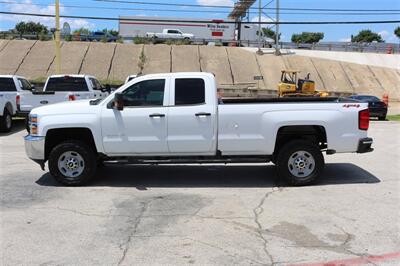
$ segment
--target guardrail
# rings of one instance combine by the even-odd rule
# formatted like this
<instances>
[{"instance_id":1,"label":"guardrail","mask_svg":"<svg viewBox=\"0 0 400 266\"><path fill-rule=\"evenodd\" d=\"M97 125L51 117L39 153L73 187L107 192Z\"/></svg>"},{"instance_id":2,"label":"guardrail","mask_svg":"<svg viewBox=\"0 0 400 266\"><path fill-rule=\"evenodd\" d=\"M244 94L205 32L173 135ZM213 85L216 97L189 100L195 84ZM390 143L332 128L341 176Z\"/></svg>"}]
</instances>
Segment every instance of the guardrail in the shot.
<instances>
[{"instance_id":1,"label":"guardrail","mask_svg":"<svg viewBox=\"0 0 400 266\"><path fill-rule=\"evenodd\" d=\"M390 43L363 43L341 42L330 42L304 43L280 42L279 45L282 49L302 49L309 50L332 51L355 52L368 53L400 54L400 44ZM189 41L180 39L160 38L132 37L120 36L125 41L138 41L142 43L155 43L170 42L172 43L181 41L199 45L206 45L210 43L217 45L241 46L250 47L258 47L258 40L251 41L249 40L231 40L196 38ZM14 33L4 32L0 32L0 39L15 39L38 40L52 40L54 36L50 33L45 35L41 34L36 35L28 34L21 35ZM90 41L92 35L81 35L73 34L71 35L63 35L62 38L67 41ZM264 48L269 47L269 48L276 47L274 43L263 41L260 46ZM116 41L115 39L109 40L103 41ZM96 41L102 41L101 39Z\"/></svg>"}]
</instances>

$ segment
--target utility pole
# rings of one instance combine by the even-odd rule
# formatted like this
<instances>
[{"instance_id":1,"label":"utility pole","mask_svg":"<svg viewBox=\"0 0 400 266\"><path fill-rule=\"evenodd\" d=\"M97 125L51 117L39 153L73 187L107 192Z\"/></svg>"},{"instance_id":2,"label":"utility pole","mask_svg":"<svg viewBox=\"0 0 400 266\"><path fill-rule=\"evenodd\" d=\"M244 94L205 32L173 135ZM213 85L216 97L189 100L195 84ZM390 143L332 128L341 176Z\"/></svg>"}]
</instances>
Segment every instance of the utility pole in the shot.
<instances>
[{"instance_id":1,"label":"utility pole","mask_svg":"<svg viewBox=\"0 0 400 266\"><path fill-rule=\"evenodd\" d=\"M258 0L259 4L259 16L258 21L259 25L258 30L258 47L257 54L262 55L263 53L263 51L261 49L261 30L262 30L261 26L261 22L262 6L262 0Z\"/></svg>"},{"instance_id":2,"label":"utility pole","mask_svg":"<svg viewBox=\"0 0 400 266\"><path fill-rule=\"evenodd\" d=\"M55 0L55 13L56 11L55 18L55 54L56 70L56 74L61 74L61 60L60 41L60 23L59 4L59 0Z\"/></svg>"},{"instance_id":3,"label":"utility pole","mask_svg":"<svg viewBox=\"0 0 400 266\"><path fill-rule=\"evenodd\" d=\"M276 21L275 44L275 55L279 55L281 54L279 46L279 8L280 8L279 4L279 0L275 0L276 2Z\"/></svg>"}]
</instances>

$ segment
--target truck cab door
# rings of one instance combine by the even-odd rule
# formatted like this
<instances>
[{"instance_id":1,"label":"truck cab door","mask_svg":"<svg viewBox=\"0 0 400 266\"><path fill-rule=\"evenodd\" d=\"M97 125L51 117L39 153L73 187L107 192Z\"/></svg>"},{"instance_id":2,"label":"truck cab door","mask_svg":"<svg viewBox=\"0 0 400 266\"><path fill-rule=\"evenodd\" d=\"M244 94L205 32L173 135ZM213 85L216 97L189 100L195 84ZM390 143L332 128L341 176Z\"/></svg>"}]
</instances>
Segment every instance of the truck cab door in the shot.
<instances>
[{"instance_id":1,"label":"truck cab door","mask_svg":"<svg viewBox=\"0 0 400 266\"><path fill-rule=\"evenodd\" d=\"M133 84L122 92L124 104L124 109L120 111L112 108L112 104L113 100L103 107L101 117L102 136L104 149L107 155L146 155L159 155L168 154L167 135L167 109L168 95L169 78L156 78L139 81Z\"/></svg>"},{"instance_id":2,"label":"truck cab door","mask_svg":"<svg viewBox=\"0 0 400 266\"><path fill-rule=\"evenodd\" d=\"M168 109L168 146L171 154L184 155L214 155L216 152L216 126L217 120L216 91L206 90L206 88L212 88L216 85L210 79L199 76L198 78L190 76L191 77L172 78L170 88L170 105Z\"/></svg>"}]
</instances>

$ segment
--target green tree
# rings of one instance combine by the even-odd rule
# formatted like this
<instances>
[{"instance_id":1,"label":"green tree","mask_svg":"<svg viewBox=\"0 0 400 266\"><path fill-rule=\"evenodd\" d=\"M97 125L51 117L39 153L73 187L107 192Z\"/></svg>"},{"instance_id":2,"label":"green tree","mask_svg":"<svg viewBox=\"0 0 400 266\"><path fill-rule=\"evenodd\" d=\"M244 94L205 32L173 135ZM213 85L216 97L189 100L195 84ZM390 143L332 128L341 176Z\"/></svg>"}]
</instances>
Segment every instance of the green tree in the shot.
<instances>
[{"instance_id":1,"label":"green tree","mask_svg":"<svg viewBox=\"0 0 400 266\"><path fill-rule=\"evenodd\" d=\"M273 30L269 28L262 28L262 30L265 36L274 40L275 40L276 32ZM279 41L281 37L281 33L279 33L278 39Z\"/></svg>"},{"instance_id":2,"label":"green tree","mask_svg":"<svg viewBox=\"0 0 400 266\"><path fill-rule=\"evenodd\" d=\"M291 41L295 43L314 43L318 42L324 38L324 33L320 32L303 32L300 34L293 34L291 38Z\"/></svg>"},{"instance_id":3,"label":"green tree","mask_svg":"<svg viewBox=\"0 0 400 266\"><path fill-rule=\"evenodd\" d=\"M86 35L88 35L92 32L87 28L82 28L84 27L77 29L73 31L73 34Z\"/></svg>"},{"instance_id":4,"label":"green tree","mask_svg":"<svg viewBox=\"0 0 400 266\"><path fill-rule=\"evenodd\" d=\"M117 30L111 29L110 30L106 28L102 30L102 32L107 33L113 36L117 37L119 34L119 32Z\"/></svg>"},{"instance_id":5,"label":"green tree","mask_svg":"<svg viewBox=\"0 0 400 266\"><path fill-rule=\"evenodd\" d=\"M400 39L400 26L398 27L394 30L394 34Z\"/></svg>"},{"instance_id":6,"label":"green tree","mask_svg":"<svg viewBox=\"0 0 400 266\"><path fill-rule=\"evenodd\" d=\"M381 36L377 33L373 32L370 30L362 30L356 35L351 37L351 42L365 42L369 43L374 41L379 42L384 42L384 41Z\"/></svg>"},{"instance_id":7,"label":"green tree","mask_svg":"<svg viewBox=\"0 0 400 266\"><path fill-rule=\"evenodd\" d=\"M34 34L37 36L39 36L39 34L44 35L48 33L48 28L44 25L40 23L36 23L31 21L32 22L19 22L15 27L16 32L20 34L21 38L23 34Z\"/></svg>"}]
</instances>

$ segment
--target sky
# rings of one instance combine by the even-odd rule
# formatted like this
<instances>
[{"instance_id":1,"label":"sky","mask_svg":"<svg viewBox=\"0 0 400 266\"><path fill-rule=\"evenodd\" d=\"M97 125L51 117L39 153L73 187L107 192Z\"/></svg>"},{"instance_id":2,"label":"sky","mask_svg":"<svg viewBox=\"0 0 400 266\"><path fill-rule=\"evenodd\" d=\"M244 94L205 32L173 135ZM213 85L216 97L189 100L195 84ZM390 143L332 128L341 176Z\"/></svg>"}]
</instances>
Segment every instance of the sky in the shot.
<instances>
[{"instance_id":1,"label":"sky","mask_svg":"<svg viewBox=\"0 0 400 266\"><path fill-rule=\"evenodd\" d=\"M101 2L93 0L60 0L61 6L61 15L116 17L121 15L166 17L181 18L226 19L230 10L229 8L191 7L143 5L128 3L117 3ZM398 10L396 14L378 15L374 14L364 15L321 14L321 12L295 11L281 11L280 17L282 21L318 21L383 20L400 20L400 0L291 0L280 0L280 6L287 8L321 8L344 9L377 9ZM369 29L380 34L386 42L398 43L399 39L392 33L399 24L363 24L361 25L281 25L282 41L290 41L291 34L305 31L322 32L326 33L323 41L350 41L350 36L357 34L360 30ZM30 13L54 14L54 0L0 0L0 11L8 11ZM0 14L0 31L11 29L20 21L31 21L40 22L50 27L54 27L54 18L32 17ZM81 19L62 19L62 23L67 21L73 29L84 27L93 30L106 28L118 29L118 21L104 21ZM143 0L140 2L149 2L206 5L231 6L238 0ZM68 7L72 5L79 6L119 8L114 10L106 9L78 8ZM268 16L264 15L262 19L268 21L275 16L274 11L264 11ZM250 21L258 21L258 15L255 9L250 16ZM128 9L161 9L165 11L134 10ZM267 4L270 0L260 0L263 5ZM275 2L273 1L268 7L275 7ZM286 14L290 12L296 12L304 14ZM253 6L258 8L258 0ZM194 10L208 12L189 12Z\"/></svg>"}]
</instances>

